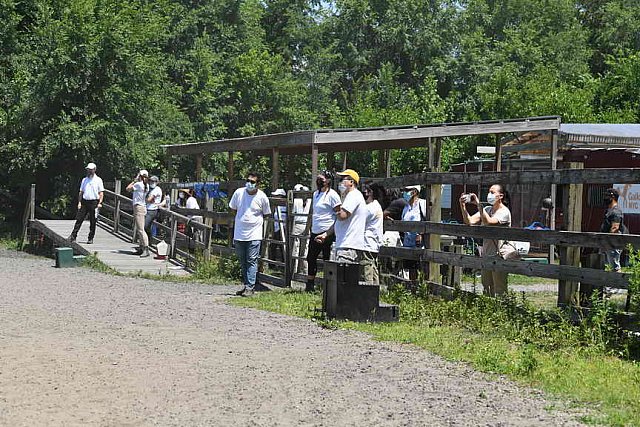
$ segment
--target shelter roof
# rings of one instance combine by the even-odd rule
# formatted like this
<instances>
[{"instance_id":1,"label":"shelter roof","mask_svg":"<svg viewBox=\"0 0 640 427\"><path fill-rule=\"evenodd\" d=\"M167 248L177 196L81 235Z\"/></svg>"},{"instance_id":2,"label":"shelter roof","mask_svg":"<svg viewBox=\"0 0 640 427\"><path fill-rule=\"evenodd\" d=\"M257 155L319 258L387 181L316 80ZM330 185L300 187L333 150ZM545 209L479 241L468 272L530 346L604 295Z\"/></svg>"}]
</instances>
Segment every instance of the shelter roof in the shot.
<instances>
[{"instance_id":1,"label":"shelter roof","mask_svg":"<svg viewBox=\"0 0 640 427\"><path fill-rule=\"evenodd\" d=\"M258 154L269 154L274 148L281 154L309 154L314 146L319 152L365 151L379 149L409 148L425 146L427 138L455 137L490 134L503 134L535 132L560 129L560 118L556 116L517 119L454 123L430 124L368 128L340 129L322 129L254 136L186 144L166 145L162 146L169 155L187 155L237 151L252 151Z\"/></svg>"}]
</instances>

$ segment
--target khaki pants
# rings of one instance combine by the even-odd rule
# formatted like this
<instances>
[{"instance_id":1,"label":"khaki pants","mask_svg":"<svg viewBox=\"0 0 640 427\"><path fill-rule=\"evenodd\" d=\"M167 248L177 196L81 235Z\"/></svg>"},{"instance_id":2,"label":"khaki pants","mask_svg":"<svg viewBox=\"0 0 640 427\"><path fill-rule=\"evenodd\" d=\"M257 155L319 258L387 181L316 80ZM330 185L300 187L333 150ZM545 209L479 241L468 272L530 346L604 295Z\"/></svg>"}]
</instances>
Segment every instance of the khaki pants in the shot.
<instances>
[{"instance_id":1,"label":"khaki pants","mask_svg":"<svg viewBox=\"0 0 640 427\"><path fill-rule=\"evenodd\" d=\"M362 254L362 260L361 264L363 267L362 281L369 283L379 284L378 256L378 254L373 252L363 251Z\"/></svg>"},{"instance_id":2,"label":"khaki pants","mask_svg":"<svg viewBox=\"0 0 640 427\"><path fill-rule=\"evenodd\" d=\"M144 229L145 223L145 219L147 211L145 206L139 205L134 205L134 217L138 235L138 240L140 247L145 248L149 246L149 241L148 236Z\"/></svg>"},{"instance_id":3,"label":"khaki pants","mask_svg":"<svg viewBox=\"0 0 640 427\"><path fill-rule=\"evenodd\" d=\"M353 249L337 249L336 253L336 257L335 261L338 262L356 263L360 263L362 259L362 251L357 250Z\"/></svg>"},{"instance_id":4,"label":"khaki pants","mask_svg":"<svg viewBox=\"0 0 640 427\"><path fill-rule=\"evenodd\" d=\"M508 273L506 272L500 271L482 270L481 275L481 280L484 290L484 294L493 297L499 295L505 294L507 291L507 279Z\"/></svg>"},{"instance_id":5,"label":"khaki pants","mask_svg":"<svg viewBox=\"0 0 640 427\"><path fill-rule=\"evenodd\" d=\"M301 238L295 236L292 238L293 242L291 250L291 254L295 256L300 256L305 258L304 260L300 259L293 259L293 273L307 274L307 263L306 259L307 253L307 247L306 242L303 242ZM302 235L306 228L306 224L302 223L294 223L293 228L292 234L297 235ZM305 245L303 247L302 255L300 252L301 245Z\"/></svg>"}]
</instances>

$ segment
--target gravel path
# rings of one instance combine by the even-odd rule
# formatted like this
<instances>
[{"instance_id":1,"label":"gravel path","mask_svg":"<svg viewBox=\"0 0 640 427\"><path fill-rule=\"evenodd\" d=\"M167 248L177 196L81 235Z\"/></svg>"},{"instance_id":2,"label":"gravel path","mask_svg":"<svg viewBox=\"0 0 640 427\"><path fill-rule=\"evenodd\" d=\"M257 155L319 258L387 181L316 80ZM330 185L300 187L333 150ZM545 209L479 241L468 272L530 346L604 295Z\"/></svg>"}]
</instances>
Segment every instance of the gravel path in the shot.
<instances>
[{"instance_id":1,"label":"gravel path","mask_svg":"<svg viewBox=\"0 0 640 427\"><path fill-rule=\"evenodd\" d=\"M231 306L226 303L231 287L181 284L109 276L86 269L54 269L52 261L0 250L0 424L13 426L54 425L154 425L269 426L276 425L343 426L385 425L392 426L490 426L579 425L573 414L544 408L560 405L538 392L475 372L464 365L449 362L411 346L374 342L366 335L354 332L324 330L305 320Z\"/></svg>"}]
</instances>

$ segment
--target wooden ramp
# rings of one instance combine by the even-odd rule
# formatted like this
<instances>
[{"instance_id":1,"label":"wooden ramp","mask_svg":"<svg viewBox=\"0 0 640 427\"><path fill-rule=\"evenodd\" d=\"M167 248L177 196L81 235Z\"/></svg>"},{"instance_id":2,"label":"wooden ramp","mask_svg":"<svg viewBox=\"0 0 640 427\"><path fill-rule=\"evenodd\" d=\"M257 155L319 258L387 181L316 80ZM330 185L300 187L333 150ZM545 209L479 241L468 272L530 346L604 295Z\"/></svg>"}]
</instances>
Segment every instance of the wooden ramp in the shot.
<instances>
[{"instance_id":1,"label":"wooden ramp","mask_svg":"<svg viewBox=\"0 0 640 427\"><path fill-rule=\"evenodd\" d=\"M80 231L76 242L70 243L67 239L73 229L75 220L33 220L29 226L33 229L41 232L54 241L57 246L65 246L74 248L74 253L84 255L95 254L100 261L119 272L124 273L137 273L187 275L191 274L184 267L171 261L154 259L156 253L152 252L150 257L142 258L135 254L136 245L117 236L104 229L98 224L93 244L86 244L89 227L89 222L85 221Z\"/></svg>"}]
</instances>

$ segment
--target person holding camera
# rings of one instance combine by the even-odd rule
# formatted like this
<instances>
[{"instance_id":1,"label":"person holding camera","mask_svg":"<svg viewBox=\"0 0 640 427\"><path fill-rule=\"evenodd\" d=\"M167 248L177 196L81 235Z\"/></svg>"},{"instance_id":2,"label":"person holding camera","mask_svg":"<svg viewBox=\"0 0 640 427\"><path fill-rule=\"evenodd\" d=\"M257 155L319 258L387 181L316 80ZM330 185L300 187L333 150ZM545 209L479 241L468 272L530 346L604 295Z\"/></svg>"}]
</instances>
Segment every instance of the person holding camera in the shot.
<instances>
[{"instance_id":1,"label":"person holding camera","mask_svg":"<svg viewBox=\"0 0 640 427\"><path fill-rule=\"evenodd\" d=\"M143 169L138 174L134 180L126 187L126 191L133 192L132 201L134 213L134 218L139 240L139 248L136 253L140 255L141 259L150 256L148 248L149 244L149 239L147 234L145 231L145 219L147 211L146 206L146 198L150 190L149 183L149 175L147 171Z\"/></svg>"},{"instance_id":2,"label":"person holding camera","mask_svg":"<svg viewBox=\"0 0 640 427\"><path fill-rule=\"evenodd\" d=\"M419 197L421 189L421 185L410 185L403 189L402 197L407 204L403 209L401 217L402 221L426 221L427 209L427 201ZM405 232L403 239L403 247L420 248L424 247L421 233L411 232ZM402 264L404 270L408 270L409 280L416 280L418 275L419 262L412 260L403 260Z\"/></svg>"},{"instance_id":3,"label":"person holding camera","mask_svg":"<svg viewBox=\"0 0 640 427\"><path fill-rule=\"evenodd\" d=\"M477 195L473 193L468 194L464 194L460 197L459 202L462 213L464 223L468 225L479 225L500 226L511 227L511 213L508 207L509 203L509 194L501 184L496 184L491 186L487 195L487 200L488 206L482 208L481 203ZM507 290L507 277L508 273L502 271L482 270L481 275L481 279L485 295L494 296L504 294ZM482 257L494 257L499 256L498 252L503 242L502 240L490 239L484 239L481 254ZM466 208L468 204L474 205L479 209L477 213L470 215Z\"/></svg>"}]
</instances>

